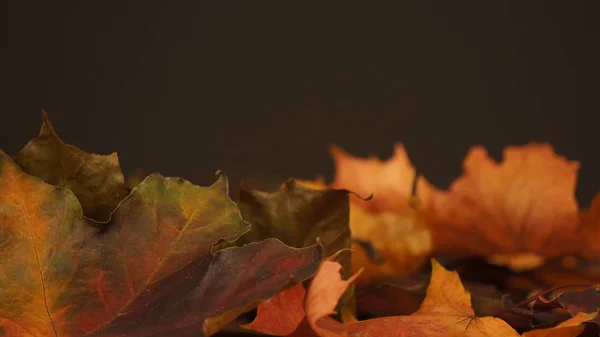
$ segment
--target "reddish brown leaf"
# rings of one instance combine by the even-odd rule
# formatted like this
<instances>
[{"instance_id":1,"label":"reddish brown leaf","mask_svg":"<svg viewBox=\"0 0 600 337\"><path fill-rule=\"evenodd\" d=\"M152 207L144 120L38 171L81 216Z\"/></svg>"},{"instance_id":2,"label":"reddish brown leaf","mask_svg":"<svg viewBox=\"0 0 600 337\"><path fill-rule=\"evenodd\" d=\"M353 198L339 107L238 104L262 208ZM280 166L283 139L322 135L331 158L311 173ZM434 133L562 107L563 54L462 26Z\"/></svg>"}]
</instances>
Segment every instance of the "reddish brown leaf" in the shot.
<instances>
[{"instance_id":1,"label":"reddish brown leaf","mask_svg":"<svg viewBox=\"0 0 600 337\"><path fill-rule=\"evenodd\" d=\"M272 298L258 305L258 313L256 319L251 323L244 326L245 328L276 336L287 336L294 332L305 317L304 305L305 290L303 284L298 284L280 292Z\"/></svg>"},{"instance_id":2,"label":"reddish brown leaf","mask_svg":"<svg viewBox=\"0 0 600 337\"><path fill-rule=\"evenodd\" d=\"M275 238L241 247L228 248L213 254L211 247L220 240L233 241L248 230L248 225L241 219L239 211L227 195L227 179L222 175L211 187L199 187L178 178L165 178L156 174L149 176L119 205L107 226L98 231L84 215L79 202L70 190L51 186L23 171L0 150L0 271L0 331L9 332L11 337L35 337L126 336L130 337L201 336L205 319L271 297L290 282L300 282L312 276L321 260L321 246L315 245L301 249L291 248Z\"/></svg>"},{"instance_id":3,"label":"reddish brown leaf","mask_svg":"<svg viewBox=\"0 0 600 337\"><path fill-rule=\"evenodd\" d=\"M569 291L562 294L555 300L563 307L573 315L574 315L580 312L590 313L597 312L600 308L600 285L580 290Z\"/></svg>"}]
</instances>

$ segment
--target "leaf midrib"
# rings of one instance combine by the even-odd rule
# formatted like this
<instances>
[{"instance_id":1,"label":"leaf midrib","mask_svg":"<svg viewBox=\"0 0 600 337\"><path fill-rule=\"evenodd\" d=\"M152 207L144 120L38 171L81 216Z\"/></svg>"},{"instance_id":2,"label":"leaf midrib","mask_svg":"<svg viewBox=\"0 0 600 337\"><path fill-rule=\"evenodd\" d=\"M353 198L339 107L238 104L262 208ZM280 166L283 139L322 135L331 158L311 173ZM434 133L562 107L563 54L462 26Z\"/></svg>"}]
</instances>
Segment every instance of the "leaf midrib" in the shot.
<instances>
[{"instance_id":1,"label":"leaf midrib","mask_svg":"<svg viewBox=\"0 0 600 337\"><path fill-rule=\"evenodd\" d=\"M44 306L55 336L58 337L59 335L47 304L47 300L45 287L45 283L42 271L39 255L37 248L37 244L32 230L31 223L22 195L23 193L20 188L13 176L12 181L15 187L18 192L17 194L26 222L28 230L32 243L34 251L39 274L42 287L42 291L44 302Z\"/></svg>"},{"instance_id":2,"label":"leaf midrib","mask_svg":"<svg viewBox=\"0 0 600 337\"><path fill-rule=\"evenodd\" d=\"M172 253L180 238L183 232L187 230L187 228L191 222L197 212L196 208L190 215L187 221L184 225L174 241L169 248L168 252L164 256L156 267L143 284L135 295L108 321L92 331L91 331L85 335L88 336L93 334L99 331L110 324L124 312L140 295L148 286L154 278L158 271L161 270L168 258Z\"/></svg>"}]
</instances>

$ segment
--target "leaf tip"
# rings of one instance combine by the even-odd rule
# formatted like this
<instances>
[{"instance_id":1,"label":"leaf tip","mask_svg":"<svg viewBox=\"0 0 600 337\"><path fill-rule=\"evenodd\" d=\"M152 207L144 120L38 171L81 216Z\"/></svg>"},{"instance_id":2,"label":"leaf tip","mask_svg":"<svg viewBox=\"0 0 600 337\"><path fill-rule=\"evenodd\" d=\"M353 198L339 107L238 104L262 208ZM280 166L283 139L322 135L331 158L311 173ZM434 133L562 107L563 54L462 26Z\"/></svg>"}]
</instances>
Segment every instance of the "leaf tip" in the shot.
<instances>
[{"instance_id":1,"label":"leaf tip","mask_svg":"<svg viewBox=\"0 0 600 337\"><path fill-rule=\"evenodd\" d=\"M41 136L47 135L51 135L57 137L55 130L51 123L46 110L42 108L42 125L39 134Z\"/></svg>"},{"instance_id":2,"label":"leaf tip","mask_svg":"<svg viewBox=\"0 0 600 337\"><path fill-rule=\"evenodd\" d=\"M229 190L229 180L226 174L226 173L221 170L217 170L214 175L217 176L217 181L212 186L223 190L226 192L230 191Z\"/></svg>"}]
</instances>

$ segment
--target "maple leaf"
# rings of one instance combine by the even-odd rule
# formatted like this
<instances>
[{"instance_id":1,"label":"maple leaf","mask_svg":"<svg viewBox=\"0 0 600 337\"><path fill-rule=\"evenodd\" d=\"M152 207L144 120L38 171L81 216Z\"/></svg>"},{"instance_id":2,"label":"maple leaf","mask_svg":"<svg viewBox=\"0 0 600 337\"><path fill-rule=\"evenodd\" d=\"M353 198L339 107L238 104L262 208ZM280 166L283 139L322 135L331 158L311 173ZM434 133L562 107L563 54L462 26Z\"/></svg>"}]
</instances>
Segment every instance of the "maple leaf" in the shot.
<instances>
[{"instance_id":1,"label":"maple leaf","mask_svg":"<svg viewBox=\"0 0 600 337\"><path fill-rule=\"evenodd\" d=\"M585 289L568 291L561 294L554 300L574 316L575 315L580 312L591 313L597 312L600 308L600 285L596 285ZM600 317L597 322L600 322Z\"/></svg>"},{"instance_id":2,"label":"maple leaf","mask_svg":"<svg viewBox=\"0 0 600 337\"><path fill-rule=\"evenodd\" d=\"M333 146L330 151L335 164L335 179L331 187L345 189L353 192L362 197L373 195L372 200L364 201L355 196L353 201L360 203L367 211L377 213L383 211L399 212L408 207L412 195L413 185L416 175L416 170L412 165L402 144L397 142L394 147L393 156L385 162L374 156L366 158L359 158L349 155L339 147Z\"/></svg>"},{"instance_id":3,"label":"maple leaf","mask_svg":"<svg viewBox=\"0 0 600 337\"><path fill-rule=\"evenodd\" d=\"M577 241L573 237L578 225L578 205L574 195L579 164L557 155L550 145L533 143L523 146L510 146L505 148L503 163L498 163L489 158L485 149L478 146L471 148L463 162L464 174L452 183L448 191L438 191L422 177L417 184L417 193L424 206L432 232L435 250L439 253L474 256L490 256L494 254L508 254L531 253L547 258L566 255L577 249ZM510 261L516 256L497 260ZM530 265L531 259L523 261Z\"/></svg>"},{"instance_id":4,"label":"maple leaf","mask_svg":"<svg viewBox=\"0 0 600 337\"><path fill-rule=\"evenodd\" d=\"M395 316L378 318L346 324L341 323L328 316L334 313L335 306L339 298L349 284L355 279L357 275L343 281L339 273L341 266L329 258L323 261L306 294L304 305L306 320L316 335L323 337L358 336L426 336L430 337L441 336L520 336L509 325L500 319L492 317L475 317L470 301L470 295L463 287L456 272L448 271L432 259L433 268L431 278L424 301L416 312L407 316ZM262 303L259 307L259 316L266 313L264 309L279 310L287 310L282 307L265 307ZM263 327L253 324L254 328L260 332Z\"/></svg>"},{"instance_id":5,"label":"maple leaf","mask_svg":"<svg viewBox=\"0 0 600 337\"><path fill-rule=\"evenodd\" d=\"M298 327L305 317L304 304L305 290L303 284L296 284L296 285L281 291L276 295L270 299L258 305L258 314L254 321L249 324L243 326L244 328L257 331L271 335L282 336L291 335Z\"/></svg>"},{"instance_id":6,"label":"maple leaf","mask_svg":"<svg viewBox=\"0 0 600 337\"><path fill-rule=\"evenodd\" d=\"M330 149L336 166L336 175L332 186L346 189L363 196L372 195L372 200L365 201L355 196L351 198L350 213L350 224L353 238L371 244L383 257L384 262L375 264L364 254L364 249L355 245L354 271L364 268L357 281L358 285L375 284L390 275L403 275L416 271L427 261L432 249L431 235L419 202L413 195L413 183L416 177L416 172L402 144L397 143L394 148L394 154L389 160L383 161L376 157L362 158L353 157L337 147Z\"/></svg>"},{"instance_id":7,"label":"maple leaf","mask_svg":"<svg viewBox=\"0 0 600 337\"><path fill-rule=\"evenodd\" d=\"M250 231L240 238L239 242L254 242L265 238L274 237L293 247L303 247L314 244L318 237L324 248L324 254L332 254L342 249L350 248L349 209L348 192L344 190L332 189L316 189L305 187L293 180L288 180L278 191L272 192L242 189L240 193L239 206L243 218L252 225Z\"/></svg>"},{"instance_id":8,"label":"maple leaf","mask_svg":"<svg viewBox=\"0 0 600 337\"><path fill-rule=\"evenodd\" d=\"M395 275L405 275L416 271L425 264L431 252L432 244L430 233L423 216L417 208L406 208L400 214L392 212L383 212L376 214L368 213L351 202L350 211L350 224L353 238L370 243L373 247L383 258L383 262L375 263L369 258L361 258L364 248L353 245L357 257L353 259L354 271L364 268L357 280L357 284L362 285L374 284L388 276Z\"/></svg>"},{"instance_id":9,"label":"maple leaf","mask_svg":"<svg viewBox=\"0 0 600 337\"><path fill-rule=\"evenodd\" d=\"M28 143L14 158L15 162L26 172L43 180L49 184L70 189L77 197L83 209L84 215L97 221L107 221L119 202L128 195L129 190L126 186L116 153L101 155L87 153L72 145L64 143L57 135L49 120L45 111L43 111L43 122L39 135Z\"/></svg>"},{"instance_id":10,"label":"maple leaf","mask_svg":"<svg viewBox=\"0 0 600 337\"><path fill-rule=\"evenodd\" d=\"M213 252L212 246L220 240L234 241L248 230L248 224L243 221L235 204L228 196L227 181L223 174L211 187L199 187L179 178L166 178L156 174L150 175L125 198L114 212L110 222L100 230L83 213L80 203L70 190L53 186L24 172L6 155L0 151L0 267L0 331L10 337L38 337L125 336L132 337L197 336L202 334L206 319L272 296L291 282L300 282L312 276L322 259L322 248L318 245L300 249L291 248L275 238Z\"/></svg>"},{"instance_id":11,"label":"maple leaf","mask_svg":"<svg viewBox=\"0 0 600 337\"><path fill-rule=\"evenodd\" d=\"M288 180L276 192L267 192L256 190L241 190L238 204L243 218L252 225L251 230L240 238L237 243L244 243L253 242L272 237L277 238L290 246L299 248L314 244L317 239L322 243L324 256L329 256L341 250L349 249L351 245L351 234L349 226L349 208L348 191L328 188L316 189L306 187L293 180ZM352 275L351 262L351 254L347 252L339 256L339 260L344 267L342 274L348 276ZM353 306L353 293L350 289L342 302Z\"/></svg>"},{"instance_id":12,"label":"maple leaf","mask_svg":"<svg viewBox=\"0 0 600 337\"><path fill-rule=\"evenodd\" d=\"M352 197L350 204L350 226L352 238L352 269L355 274L360 269L362 271L355 283L359 286L363 286L375 284L391 275L403 275L416 271L426 262L431 250L431 238L423 216L418 208L418 202L414 200L413 205L405 208L399 213L384 211L377 213L368 212ZM327 188L324 179L320 177L313 181L307 180L296 180L297 184L314 189L322 190ZM381 257L382 261L374 261L372 252ZM366 201L358 198L362 202ZM366 249L366 244L370 249Z\"/></svg>"}]
</instances>

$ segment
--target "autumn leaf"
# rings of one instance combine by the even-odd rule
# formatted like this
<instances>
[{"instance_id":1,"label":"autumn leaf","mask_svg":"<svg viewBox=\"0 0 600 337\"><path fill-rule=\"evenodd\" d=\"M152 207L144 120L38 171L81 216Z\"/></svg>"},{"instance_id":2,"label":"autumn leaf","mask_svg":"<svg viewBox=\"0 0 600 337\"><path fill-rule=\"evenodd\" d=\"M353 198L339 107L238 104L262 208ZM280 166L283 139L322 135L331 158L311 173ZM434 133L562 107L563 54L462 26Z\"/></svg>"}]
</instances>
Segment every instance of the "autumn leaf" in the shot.
<instances>
[{"instance_id":1,"label":"autumn leaf","mask_svg":"<svg viewBox=\"0 0 600 337\"><path fill-rule=\"evenodd\" d=\"M199 187L179 178L165 178L157 174L150 175L123 200L113 214L111 221L100 230L84 215L79 201L69 189L52 186L24 172L6 155L0 151L0 267L0 331L10 337L38 337L125 336L132 337L195 336L202 335L205 320L257 301L270 298L290 283L300 282L312 276L322 259L322 249L318 244L301 249L291 248L275 238L238 247L227 248L214 253L211 247L220 240L232 242L248 231L248 224L243 221L238 209L227 193L227 180L223 174L211 187Z\"/></svg>"},{"instance_id":2,"label":"autumn leaf","mask_svg":"<svg viewBox=\"0 0 600 337\"><path fill-rule=\"evenodd\" d=\"M330 255L340 250L350 248L350 242L348 194L345 190L329 189L319 190L305 187L290 179L276 192L265 192L257 190L241 190L240 195L239 205L243 218L253 226L239 241L245 243L258 241L265 238L274 237L293 247L303 247L314 244L318 237L324 246L324 253Z\"/></svg>"},{"instance_id":3,"label":"autumn leaf","mask_svg":"<svg viewBox=\"0 0 600 337\"><path fill-rule=\"evenodd\" d=\"M578 336L585 328L583 323L595 325L595 330L598 331L600 327L600 320L597 316L600 306L600 292L598 286L594 286L583 289L566 291L557 287L546 290L541 292L534 297L522 302L526 303L530 302L528 309L515 308L514 310L520 310L526 312L531 312L532 316L544 317L544 315L550 317L554 316L557 317L561 313L570 314L572 317L551 328L543 329L536 329L524 334L524 337L551 336ZM557 291L561 292L552 299L545 298L546 294Z\"/></svg>"},{"instance_id":4,"label":"autumn leaf","mask_svg":"<svg viewBox=\"0 0 600 337\"><path fill-rule=\"evenodd\" d=\"M353 201L357 202L370 212L377 213L385 211L400 212L409 206L416 174L416 170L412 165L402 144L398 143L394 147L393 155L388 161L383 161L376 157L360 158L354 157L343 151L340 147L334 146L330 149L335 165L335 179L331 187L349 190L364 198L373 194L372 200L364 201L357 197L353 197Z\"/></svg>"},{"instance_id":5,"label":"autumn leaf","mask_svg":"<svg viewBox=\"0 0 600 337\"><path fill-rule=\"evenodd\" d=\"M373 247L383 258L383 263L372 263L370 258L359 260L361 252L364 248L353 246L357 256L353 261L355 272L362 268L366 268L357 279L357 284L362 285L374 284L388 276L395 275L405 275L416 271L425 264L431 252L431 237L423 216L417 208L405 208L402 213L384 212L376 214L368 213L361 208L352 203L350 207L350 225L354 239L369 242Z\"/></svg>"},{"instance_id":6,"label":"autumn leaf","mask_svg":"<svg viewBox=\"0 0 600 337\"><path fill-rule=\"evenodd\" d=\"M397 213L386 211L375 213L368 212L357 202L351 197L350 208L350 227L352 235L352 267L353 273L362 270L356 282L357 286L364 286L376 284L387 277L393 275L404 275L418 270L428 259L431 249L431 239L423 216L418 209L418 202L414 201L412 205ZM296 180L297 184L314 189L322 190L327 188L322 177L313 181L307 180ZM377 253L383 261L375 261L371 253Z\"/></svg>"},{"instance_id":7,"label":"autumn leaf","mask_svg":"<svg viewBox=\"0 0 600 337\"><path fill-rule=\"evenodd\" d=\"M356 336L425 336L429 337L442 336L520 336L510 326L500 319L492 317L475 317L470 301L470 295L463 287L457 274L446 270L434 260L431 280L428 287L426 296L417 312L407 316L393 316L373 319L347 324L341 323L328 316L333 314L337 301L346 288L354 279L356 275L347 280L342 280L339 273L341 266L330 259L326 259L322 264L312 282L305 298L305 305L306 319L310 326L317 335L323 337Z\"/></svg>"},{"instance_id":8,"label":"autumn leaf","mask_svg":"<svg viewBox=\"0 0 600 337\"><path fill-rule=\"evenodd\" d=\"M15 162L26 172L39 178L49 184L70 189L79 200L83 209L84 215L92 219L103 222L108 220L111 212L115 209L119 202L128 195L130 189L126 187L116 152L109 155L100 155L87 153L72 145L64 143L57 135L44 110L42 127L38 136L27 144L14 158Z\"/></svg>"},{"instance_id":9,"label":"autumn leaf","mask_svg":"<svg viewBox=\"0 0 600 337\"><path fill-rule=\"evenodd\" d=\"M495 254L514 254L512 258L495 259L510 264L510 260L518 259L520 253L531 253L546 258L566 255L576 250L577 242L573 237L578 225L578 206L574 193L579 164L557 155L550 145L533 143L523 146L510 146L505 148L503 163L498 163L489 158L485 149L476 145L470 150L463 163L464 174L453 183L448 191L438 191L421 177L417 185L417 193L424 206L432 232L435 250L441 254L476 256L491 256ZM532 259L524 259L525 264L530 264Z\"/></svg>"},{"instance_id":10,"label":"autumn leaf","mask_svg":"<svg viewBox=\"0 0 600 337\"><path fill-rule=\"evenodd\" d=\"M425 297L430 277L420 273L408 276L391 278L387 279L385 283L357 290L357 305L360 313L365 314L370 318L403 315L409 315L417 311ZM471 296L471 304L476 316L492 316L501 318L514 327L525 331L531 329L531 315L519 315L508 310L513 302L513 294L507 294L498 290L498 288L487 283L469 282L463 279L462 283Z\"/></svg>"},{"instance_id":11,"label":"autumn leaf","mask_svg":"<svg viewBox=\"0 0 600 337\"><path fill-rule=\"evenodd\" d=\"M242 327L261 332L266 334L280 336L287 336L293 333L298 327L305 317L304 305L305 290L303 284L298 284L280 292L272 298L258 305L258 311L257 316L253 322Z\"/></svg>"},{"instance_id":12,"label":"autumn leaf","mask_svg":"<svg viewBox=\"0 0 600 337\"><path fill-rule=\"evenodd\" d=\"M580 290L574 290L565 292L556 298L556 301L565 309L574 316L579 312L592 313L597 312L600 308L600 284L595 286L590 287Z\"/></svg>"},{"instance_id":13,"label":"autumn leaf","mask_svg":"<svg viewBox=\"0 0 600 337\"><path fill-rule=\"evenodd\" d=\"M314 189L306 187L292 180L288 180L276 192L267 192L256 190L241 190L240 195L239 205L243 218L252 225L252 229L238 240L238 244L258 241L267 238L277 238L290 246L299 248L314 244L318 238L323 246L323 252L325 256L330 256L341 250L350 249L351 237L349 225L349 207L348 192L344 190L326 188L322 189ZM343 275L351 275L351 254L347 252L339 256L339 260L344 267ZM353 292L349 290L343 302L353 306Z\"/></svg>"},{"instance_id":14,"label":"autumn leaf","mask_svg":"<svg viewBox=\"0 0 600 337\"><path fill-rule=\"evenodd\" d=\"M375 284L390 275L405 275L415 271L422 267L429 257L432 249L431 235L419 202L413 195L413 183L416 177L416 171L410 161L402 144L397 143L394 148L394 154L389 160L383 161L373 156L366 158L357 158L346 153L338 147L333 147L331 151L336 167L336 175L332 186L346 189L363 196L372 195L372 199L365 201L355 196L351 198L350 213L350 224L353 238L371 244L384 259L384 263L374 264L368 259L362 247L354 245L355 258L353 258L354 271L364 268L357 281L358 285Z\"/></svg>"}]
</instances>

